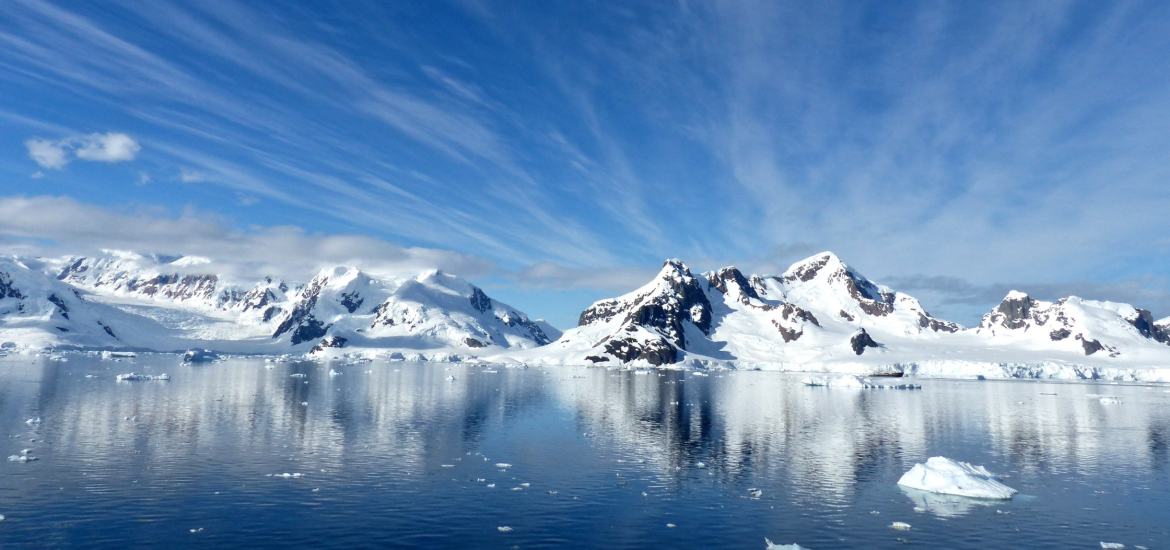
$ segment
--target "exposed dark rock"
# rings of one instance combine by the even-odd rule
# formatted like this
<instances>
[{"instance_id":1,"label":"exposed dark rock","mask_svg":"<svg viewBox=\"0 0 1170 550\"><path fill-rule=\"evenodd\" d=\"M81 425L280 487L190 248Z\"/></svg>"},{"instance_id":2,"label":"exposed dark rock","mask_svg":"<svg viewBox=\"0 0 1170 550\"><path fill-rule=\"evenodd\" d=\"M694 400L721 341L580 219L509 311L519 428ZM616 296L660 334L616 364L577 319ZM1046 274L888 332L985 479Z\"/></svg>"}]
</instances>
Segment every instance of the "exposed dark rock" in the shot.
<instances>
[{"instance_id":1,"label":"exposed dark rock","mask_svg":"<svg viewBox=\"0 0 1170 550\"><path fill-rule=\"evenodd\" d=\"M481 348L486 347L491 344L485 343L473 338L468 337L464 341L465 345L472 348Z\"/></svg>"},{"instance_id":2,"label":"exposed dark rock","mask_svg":"<svg viewBox=\"0 0 1170 550\"><path fill-rule=\"evenodd\" d=\"M70 331L66 328L57 326L59 327L54 327L61 332L68 332Z\"/></svg>"},{"instance_id":3,"label":"exposed dark rock","mask_svg":"<svg viewBox=\"0 0 1170 550\"><path fill-rule=\"evenodd\" d=\"M273 316L281 311L280 307L273 306L269 306L262 315L262 322L269 322L273 317Z\"/></svg>"},{"instance_id":4,"label":"exposed dark rock","mask_svg":"<svg viewBox=\"0 0 1170 550\"><path fill-rule=\"evenodd\" d=\"M608 362L610 358L599 356L590 355L585 358L585 359L593 363Z\"/></svg>"},{"instance_id":5,"label":"exposed dark rock","mask_svg":"<svg viewBox=\"0 0 1170 550\"><path fill-rule=\"evenodd\" d=\"M335 335L330 337L322 339L312 350L314 352L319 352L329 348L343 348L347 345L348 339Z\"/></svg>"},{"instance_id":6,"label":"exposed dark rock","mask_svg":"<svg viewBox=\"0 0 1170 550\"><path fill-rule=\"evenodd\" d=\"M1059 329L1051 332L1050 335L1051 340L1055 341L1059 341L1069 337L1071 335L1071 331L1067 329Z\"/></svg>"},{"instance_id":7,"label":"exposed dark rock","mask_svg":"<svg viewBox=\"0 0 1170 550\"><path fill-rule=\"evenodd\" d=\"M746 279L740 271L734 267L728 267L707 274L707 279L711 287L716 289L726 295L729 291L728 282L734 282L740 290L741 295L737 297L739 301L746 304L750 298L761 299L754 285ZM757 276L756 278L757 284L760 284Z\"/></svg>"},{"instance_id":8,"label":"exposed dark rock","mask_svg":"<svg viewBox=\"0 0 1170 550\"><path fill-rule=\"evenodd\" d=\"M1097 339L1089 340L1078 334L1076 339L1081 341L1086 356L1091 355L1098 351L1106 349L1106 346L1102 345Z\"/></svg>"},{"instance_id":9,"label":"exposed dark rock","mask_svg":"<svg viewBox=\"0 0 1170 550\"><path fill-rule=\"evenodd\" d=\"M110 336L116 339L117 339L117 337L110 327L107 325L99 321L98 325L102 327L105 332Z\"/></svg>"},{"instance_id":10,"label":"exposed dark rock","mask_svg":"<svg viewBox=\"0 0 1170 550\"><path fill-rule=\"evenodd\" d=\"M928 314L920 313L918 321L920 326L924 328L928 328L936 332L941 331L951 333L957 332L960 328L957 324L932 318Z\"/></svg>"},{"instance_id":11,"label":"exposed dark rock","mask_svg":"<svg viewBox=\"0 0 1170 550\"><path fill-rule=\"evenodd\" d=\"M1136 317L1132 319L1125 319L1129 322L1144 336L1160 343L1170 343L1170 327L1156 324L1155 323L1150 312L1143 309L1138 309Z\"/></svg>"},{"instance_id":12,"label":"exposed dark rock","mask_svg":"<svg viewBox=\"0 0 1170 550\"><path fill-rule=\"evenodd\" d=\"M1017 329L1025 326L1030 318L1036 302L1026 295L1022 298L1015 298L1005 299L995 310L1003 315L1002 325L1010 329Z\"/></svg>"},{"instance_id":13,"label":"exposed dark rock","mask_svg":"<svg viewBox=\"0 0 1170 550\"><path fill-rule=\"evenodd\" d=\"M669 342L663 338L647 341L642 341L632 337L626 337L618 339L610 339L605 345L605 351L623 362L630 362L640 359L646 360L649 364L657 366L665 364L671 364L677 362L677 349Z\"/></svg>"},{"instance_id":14,"label":"exposed dark rock","mask_svg":"<svg viewBox=\"0 0 1170 550\"><path fill-rule=\"evenodd\" d=\"M803 331L792 330L785 327L775 320L772 320L773 325L778 329L785 343L797 340L803 335Z\"/></svg>"},{"instance_id":15,"label":"exposed dark rock","mask_svg":"<svg viewBox=\"0 0 1170 550\"><path fill-rule=\"evenodd\" d=\"M23 299L24 297L19 290L13 286L13 282L10 274L2 272L0 272L0 299L7 298Z\"/></svg>"},{"instance_id":16,"label":"exposed dark rock","mask_svg":"<svg viewBox=\"0 0 1170 550\"><path fill-rule=\"evenodd\" d=\"M850 315L850 314L843 310L839 311L839 316L840 316L848 321L853 321L854 317Z\"/></svg>"},{"instance_id":17,"label":"exposed dark rock","mask_svg":"<svg viewBox=\"0 0 1170 550\"><path fill-rule=\"evenodd\" d=\"M800 267L790 275L786 276L785 280L789 282L799 280L803 282L807 282L812 280L824 266L828 263L830 256L826 255L814 261Z\"/></svg>"},{"instance_id":18,"label":"exposed dark rock","mask_svg":"<svg viewBox=\"0 0 1170 550\"><path fill-rule=\"evenodd\" d=\"M320 277L313 279L301 294L301 299L290 313L288 317L279 325L274 333L273 338L277 338L287 332L292 331L291 344L296 345L305 341L317 339L325 335L328 327L315 318L312 313L318 299L320 291L328 284L328 277Z\"/></svg>"},{"instance_id":19,"label":"exposed dark rock","mask_svg":"<svg viewBox=\"0 0 1170 550\"><path fill-rule=\"evenodd\" d=\"M69 319L69 309L65 302L55 294L50 294L48 300L56 306L60 312L63 318Z\"/></svg>"},{"instance_id":20,"label":"exposed dark rock","mask_svg":"<svg viewBox=\"0 0 1170 550\"><path fill-rule=\"evenodd\" d=\"M349 313L353 313L360 307L364 300L357 292L353 292L349 293L342 293L340 302L342 306L346 308Z\"/></svg>"},{"instance_id":21,"label":"exposed dark rock","mask_svg":"<svg viewBox=\"0 0 1170 550\"><path fill-rule=\"evenodd\" d=\"M473 292L470 301L473 308L482 313L485 313L492 308L492 301L480 288L472 286Z\"/></svg>"},{"instance_id":22,"label":"exposed dark rock","mask_svg":"<svg viewBox=\"0 0 1170 550\"><path fill-rule=\"evenodd\" d=\"M784 319L792 321L797 320L801 320L812 323L814 325L819 327L821 326L815 316L810 312L790 303L785 303L781 310L781 314Z\"/></svg>"},{"instance_id":23,"label":"exposed dark rock","mask_svg":"<svg viewBox=\"0 0 1170 550\"><path fill-rule=\"evenodd\" d=\"M862 355L866 347L871 347L876 348L881 346L872 339L864 329L861 329L851 338L850 343L852 348L857 355Z\"/></svg>"}]
</instances>

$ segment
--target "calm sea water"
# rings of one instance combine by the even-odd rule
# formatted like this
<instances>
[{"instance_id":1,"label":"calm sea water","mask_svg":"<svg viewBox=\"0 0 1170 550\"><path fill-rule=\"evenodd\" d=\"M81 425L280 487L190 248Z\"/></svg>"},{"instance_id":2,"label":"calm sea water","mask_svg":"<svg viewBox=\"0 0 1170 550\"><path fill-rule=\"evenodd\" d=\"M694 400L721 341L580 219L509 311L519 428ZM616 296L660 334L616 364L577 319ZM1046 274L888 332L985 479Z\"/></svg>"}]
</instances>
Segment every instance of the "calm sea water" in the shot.
<instances>
[{"instance_id":1,"label":"calm sea water","mask_svg":"<svg viewBox=\"0 0 1170 550\"><path fill-rule=\"evenodd\" d=\"M924 380L920 391L805 388L797 376L760 372L715 372L706 377L680 372L643 374L582 368L512 369L460 365L387 362L356 364L238 360L188 367L169 354L114 361L67 354L68 361L16 356L0 359L0 442L4 458L30 448L36 462L0 462L0 547L201 548L209 547L420 548L765 548L764 538L817 550L852 548L1100 548L1101 541L1170 549L1170 386ZM937 454L986 466L1021 493L1007 503L949 499L902 491L895 481L915 463ZM116 373L170 374L168 382L116 382ZM911 531L892 530L894 520L912 524ZM1106 404L1093 395L1117 396L1121 403Z\"/></svg>"}]
</instances>

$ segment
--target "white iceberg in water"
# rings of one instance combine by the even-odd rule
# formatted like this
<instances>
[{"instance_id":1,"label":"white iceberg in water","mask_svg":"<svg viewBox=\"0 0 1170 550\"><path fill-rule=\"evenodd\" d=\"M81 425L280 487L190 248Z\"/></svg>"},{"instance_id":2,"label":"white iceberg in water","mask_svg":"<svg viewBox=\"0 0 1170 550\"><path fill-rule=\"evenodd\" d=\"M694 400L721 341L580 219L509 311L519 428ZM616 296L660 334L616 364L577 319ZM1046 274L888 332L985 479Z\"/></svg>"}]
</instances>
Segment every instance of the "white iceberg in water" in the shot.
<instances>
[{"instance_id":1,"label":"white iceberg in water","mask_svg":"<svg viewBox=\"0 0 1170 550\"><path fill-rule=\"evenodd\" d=\"M923 464L917 464L898 481L898 485L929 492L974 498L993 499L1010 499L1017 491L1001 483L983 467L977 467L967 463L954 461L944 457L932 457Z\"/></svg>"},{"instance_id":2,"label":"white iceberg in water","mask_svg":"<svg viewBox=\"0 0 1170 550\"><path fill-rule=\"evenodd\" d=\"M874 389L921 389L921 385L908 383L897 384L889 383L880 383L871 381L858 376L848 375L843 375L834 377L806 377L801 381L805 386L820 387L843 388Z\"/></svg>"},{"instance_id":3,"label":"white iceberg in water","mask_svg":"<svg viewBox=\"0 0 1170 550\"><path fill-rule=\"evenodd\" d=\"M809 550L804 548L797 544L781 545L773 543L769 539L765 538L765 541L767 545L766 550Z\"/></svg>"},{"instance_id":4,"label":"white iceberg in water","mask_svg":"<svg viewBox=\"0 0 1170 550\"><path fill-rule=\"evenodd\" d=\"M126 374L120 374L116 376L116 381L167 381L171 379L168 374L155 375L150 375L131 373Z\"/></svg>"}]
</instances>

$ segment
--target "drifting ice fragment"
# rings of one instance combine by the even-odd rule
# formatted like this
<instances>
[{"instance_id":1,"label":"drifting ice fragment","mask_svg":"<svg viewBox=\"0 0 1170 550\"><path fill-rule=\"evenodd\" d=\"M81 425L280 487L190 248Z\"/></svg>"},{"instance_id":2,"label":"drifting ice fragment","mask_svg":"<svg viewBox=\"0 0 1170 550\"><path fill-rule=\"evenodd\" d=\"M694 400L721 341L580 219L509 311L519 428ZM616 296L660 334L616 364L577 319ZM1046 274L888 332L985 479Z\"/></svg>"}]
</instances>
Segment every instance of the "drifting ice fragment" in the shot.
<instances>
[{"instance_id":1,"label":"drifting ice fragment","mask_svg":"<svg viewBox=\"0 0 1170 550\"><path fill-rule=\"evenodd\" d=\"M441 467L444 468L453 468L456 466L452 464L442 464Z\"/></svg>"},{"instance_id":2,"label":"drifting ice fragment","mask_svg":"<svg viewBox=\"0 0 1170 550\"><path fill-rule=\"evenodd\" d=\"M767 545L766 550L809 550L802 547L797 544L783 545L779 545L772 542L769 539L765 538L765 541Z\"/></svg>"},{"instance_id":3,"label":"drifting ice fragment","mask_svg":"<svg viewBox=\"0 0 1170 550\"><path fill-rule=\"evenodd\" d=\"M508 463L499 463L495 464L496 469L497 468L508 468L512 467L512 465Z\"/></svg>"},{"instance_id":4,"label":"drifting ice fragment","mask_svg":"<svg viewBox=\"0 0 1170 550\"><path fill-rule=\"evenodd\" d=\"M26 424L30 425L38 423L41 423L41 418L39 417L35 417L37 418L31 418L27 420L26 419Z\"/></svg>"},{"instance_id":5,"label":"drifting ice fragment","mask_svg":"<svg viewBox=\"0 0 1170 550\"><path fill-rule=\"evenodd\" d=\"M924 464L917 464L898 481L898 485L924 491L968 497L990 499L1010 499L1017 491L999 482L985 468L973 466L967 463L955 461L942 457L932 457Z\"/></svg>"},{"instance_id":6,"label":"drifting ice fragment","mask_svg":"<svg viewBox=\"0 0 1170 550\"><path fill-rule=\"evenodd\" d=\"M186 352L183 357L183 362L188 363L211 362L219 359L219 355L209 350L201 349L193 349Z\"/></svg>"},{"instance_id":7,"label":"drifting ice fragment","mask_svg":"<svg viewBox=\"0 0 1170 550\"><path fill-rule=\"evenodd\" d=\"M343 373L333 370L334 369L330 369L329 373L328 373L331 377L340 375Z\"/></svg>"},{"instance_id":8,"label":"drifting ice fragment","mask_svg":"<svg viewBox=\"0 0 1170 550\"><path fill-rule=\"evenodd\" d=\"M24 455L12 455L8 457L8 461L13 462L19 462L24 463L34 461L38 459L34 456Z\"/></svg>"},{"instance_id":9,"label":"drifting ice fragment","mask_svg":"<svg viewBox=\"0 0 1170 550\"><path fill-rule=\"evenodd\" d=\"M496 486L496 484L495 483L491 483L486 485L487 488L495 488Z\"/></svg>"},{"instance_id":10,"label":"drifting ice fragment","mask_svg":"<svg viewBox=\"0 0 1170 550\"><path fill-rule=\"evenodd\" d=\"M676 525L671 523L669 523L665 525L667 526L665 527L670 528L676 528Z\"/></svg>"},{"instance_id":11,"label":"drifting ice fragment","mask_svg":"<svg viewBox=\"0 0 1170 550\"><path fill-rule=\"evenodd\" d=\"M1101 397L1099 401L1103 404L1122 404L1120 398L1114 397Z\"/></svg>"},{"instance_id":12,"label":"drifting ice fragment","mask_svg":"<svg viewBox=\"0 0 1170 550\"><path fill-rule=\"evenodd\" d=\"M890 527L896 530L911 530L911 525L907 523L901 522L893 522Z\"/></svg>"},{"instance_id":13,"label":"drifting ice fragment","mask_svg":"<svg viewBox=\"0 0 1170 550\"><path fill-rule=\"evenodd\" d=\"M295 374L291 374L290 377L299 378L303 378L307 376L306 374L300 373L293 373Z\"/></svg>"},{"instance_id":14,"label":"drifting ice fragment","mask_svg":"<svg viewBox=\"0 0 1170 550\"><path fill-rule=\"evenodd\" d=\"M802 380L802 383L807 386L820 387L843 388L876 389L921 389L921 385L908 383L902 384L890 384L873 382L857 376L847 375L833 377L807 377Z\"/></svg>"},{"instance_id":15,"label":"drifting ice fragment","mask_svg":"<svg viewBox=\"0 0 1170 550\"><path fill-rule=\"evenodd\" d=\"M504 533L512 532L513 530L514 529L509 526L499 526L497 531Z\"/></svg>"},{"instance_id":16,"label":"drifting ice fragment","mask_svg":"<svg viewBox=\"0 0 1170 550\"><path fill-rule=\"evenodd\" d=\"M1120 543L1104 542L1100 542L1101 548L1107 550L1120 550L1125 548L1125 545Z\"/></svg>"},{"instance_id":17,"label":"drifting ice fragment","mask_svg":"<svg viewBox=\"0 0 1170 550\"><path fill-rule=\"evenodd\" d=\"M699 462L695 464L695 467L701 469L706 467L705 463L701 462Z\"/></svg>"},{"instance_id":18,"label":"drifting ice fragment","mask_svg":"<svg viewBox=\"0 0 1170 550\"><path fill-rule=\"evenodd\" d=\"M762 495L762 490L755 488L748 488L748 492L751 497L755 499L759 499Z\"/></svg>"},{"instance_id":19,"label":"drifting ice fragment","mask_svg":"<svg viewBox=\"0 0 1170 550\"><path fill-rule=\"evenodd\" d=\"M167 381L171 379L168 374L155 375L150 375L131 373L121 374L116 376L116 381Z\"/></svg>"}]
</instances>

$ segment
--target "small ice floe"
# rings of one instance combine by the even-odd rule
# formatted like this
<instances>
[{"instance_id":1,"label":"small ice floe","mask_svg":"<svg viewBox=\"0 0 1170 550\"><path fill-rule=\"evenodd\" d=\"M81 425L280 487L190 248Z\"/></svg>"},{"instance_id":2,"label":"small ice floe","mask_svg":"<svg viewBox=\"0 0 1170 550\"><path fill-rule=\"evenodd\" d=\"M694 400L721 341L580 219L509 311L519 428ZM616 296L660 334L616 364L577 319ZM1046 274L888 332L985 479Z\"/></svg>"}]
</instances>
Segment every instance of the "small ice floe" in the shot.
<instances>
[{"instance_id":1,"label":"small ice floe","mask_svg":"<svg viewBox=\"0 0 1170 550\"><path fill-rule=\"evenodd\" d=\"M486 485L487 488L495 488L496 486L496 484L495 483L491 483Z\"/></svg>"},{"instance_id":2,"label":"small ice floe","mask_svg":"<svg viewBox=\"0 0 1170 550\"><path fill-rule=\"evenodd\" d=\"M453 468L456 466L453 464L441 464L441 468Z\"/></svg>"},{"instance_id":3,"label":"small ice floe","mask_svg":"<svg viewBox=\"0 0 1170 550\"><path fill-rule=\"evenodd\" d=\"M29 455L12 455L8 457L8 461L12 462L16 462L25 463L38 460L36 457Z\"/></svg>"},{"instance_id":4,"label":"small ice floe","mask_svg":"<svg viewBox=\"0 0 1170 550\"><path fill-rule=\"evenodd\" d=\"M527 488L531 486L531 484L526 482L525 483L521 483L520 486Z\"/></svg>"},{"instance_id":5,"label":"small ice floe","mask_svg":"<svg viewBox=\"0 0 1170 550\"><path fill-rule=\"evenodd\" d=\"M41 423L41 418L39 417L34 417L36 418L31 418L27 420L26 419L26 424L30 425L37 424Z\"/></svg>"},{"instance_id":6,"label":"small ice floe","mask_svg":"<svg viewBox=\"0 0 1170 550\"><path fill-rule=\"evenodd\" d=\"M548 491L547 490L547 494L551 495L555 495L554 496L558 494L558 491L552 490Z\"/></svg>"},{"instance_id":7,"label":"small ice floe","mask_svg":"<svg viewBox=\"0 0 1170 550\"><path fill-rule=\"evenodd\" d=\"M170 380L169 375L165 374L155 375L151 375L131 373L123 374L116 375L116 381L166 381Z\"/></svg>"},{"instance_id":8,"label":"small ice floe","mask_svg":"<svg viewBox=\"0 0 1170 550\"><path fill-rule=\"evenodd\" d=\"M508 463L499 463L495 464L496 469L497 468L503 469L512 467L512 465Z\"/></svg>"},{"instance_id":9,"label":"small ice floe","mask_svg":"<svg viewBox=\"0 0 1170 550\"><path fill-rule=\"evenodd\" d=\"M667 523L666 526L667 528L671 528L672 529L677 527L676 525L671 523Z\"/></svg>"},{"instance_id":10,"label":"small ice floe","mask_svg":"<svg viewBox=\"0 0 1170 550\"><path fill-rule=\"evenodd\" d=\"M890 526L892 529L906 531L913 529L910 524L902 522L893 522Z\"/></svg>"},{"instance_id":11,"label":"small ice floe","mask_svg":"<svg viewBox=\"0 0 1170 550\"><path fill-rule=\"evenodd\" d=\"M784 545L776 544L769 540L770 539L765 538L766 545L766 550L809 550L802 547L797 544L792 544Z\"/></svg>"},{"instance_id":12,"label":"small ice floe","mask_svg":"<svg viewBox=\"0 0 1170 550\"><path fill-rule=\"evenodd\" d=\"M205 529L201 527L199 528L193 528L189 530L192 534L196 533L201 532Z\"/></svg>"},{"instance_id":13,"label":"small ice floe","mask_svg":"<svg viewBox=\"0 0 1170 550\"><path fill-rule=\"evenodd\" d=\"M274 369L275 366L272 364L266 364L265 367L265 369L270 369L268 370Z\"/></svg>"},{"instance_id":14,"label":"small ice floe","mask_svg":"<svg viewBox=\"0 0 1170 550\"><path fill-rule=\"evenodd\" d=\"M500 526L497 528L499 532L504 533L508 533L513 531L513 528L509 526Z\"/></svg>"},{"instance_id":15,"label":"small ice floe","mask_svg":"<svg viewBox=\"0 0 1170 550\"><path fill-rule=\"evenodd\" d=\"M807 377L802 380L803 385L814 387L847 388L870 389L922 389L920 384L905 383L901 384L879 383L858 376L848 375L843 375L834 377Z\"/></svg>"},{"instance_id":16,"label":"small ice floe","mask_svg":"<svg viewBox=\"0 0 1170 550\"><path fill-rule=\"evenodd\" d=\"M1122 403L1121 399L1117 397L1108 396L1106 397L1101 397L1099 400L1100 403L1105 404L1120 404Z\"/></svg>"},{"instance_id":17,"label":"small ice floe","mask_svg":"<svg viewBox=\"0 0 1170 550\"><path fill-rule=\"evenodd\" d=\"M310 404L307 402L301 402L301 406L306 407Z\"/></svg>"},{"instance_id":18,"label":"small ice floe","mask_svg":"<svg viewBox=\"0 0 1170 550\"><path fill-rule=\"evenodd\" d=\"M295 373L290 375L290 377L297 378L305 378L307 375L303 373Z\"/></svg>"},{"instance_id":19,"label":"small ice floe","mask_svg":"<svg viewBox=\"0 0 1170 550\"><path fill-rule=\"evenodd\" d=\"M515 487L510 490L514 491L523 491L524 489L524 487Z\"/></svg>"},{"instance_id":20,"label":"small ice floe","mask_svg":"<svg viewBox=\"0 0 1170 550\"><path fill-rule=\"evenodd\" d=\"M338 376L342 374L342 373L337 371L333 369L330 369L328 373L330 377Z\"/></svg>"},{"instance_id":21,"label":"small ice floe","mask_svg":"<svg viewBox=\"0 0 1170 550\"><path fill-rule=\"evenodd\" d=\"M286 479L295 478L301 478L306 475L302 473L286 473L281 474L272 474L272 477L282 478Z\"/></svg>"},{"instance_id":22,"label":"small ice floe","mask_svg":"<svg viewBox=\"0 0 1170 550\"><path fill-rule=\"evenodd\" d=\"M1125 548L1125 545L1121 543L1109 542L1100 542L1101 548L1105 550L1121 550Z\"/></svg>"},{"instance_id":23,"label":"small ice floe","mask_svg":"<svg viewBox=\"0 0 1170 550\"><path fill-rule=\"evenodd\" d=\"M203 349L191 349L184 353L183 360L184 363L193 363L212 362L219 359L219 355L209 350Z\"/></svg>"},{"instance_id":24,"label":"small ice floe","mask_svg":"<svg viewBox=\"0 0 1170 550\"><path fill-rule=\"evenodd\" d=\"M5 518L3 514L0 514L0 521L3 521Z\"/></svg>"},{"instance_id":25,"label":"small ice floe","mask_svg":"<svg viewBox=\"0 0 1170 550\"><path fill-rule=\"evenodd\" d=\"M498 373L498 371L497 370L493 370L487 369L489 370L485 370L481 371L481 373L485 373L492 374Z\"/></svg>"},{"instance_id":26,"label":"small ice floe","mask_svg":"<svg viewBox=\"0 0 1170 550\"><path fill-rule=\"evenodd\" d=\"M454 381L457 379L452 375L445 378L448 381Z\"/></svg>"},{"instance_id":27,"label":"small ice floe","mask_svg":"<svg viewBox=\"0 0 1170 550\"><path fill-rule=\"evenodd\" d=\"M991 473L981 466L977 467L967 463L956 461L943 457L932 457L923 464L917 464L898 481L898 485L929 492L975 498L990 499L1010 499L1017 491L997 481Z\"/></svg>"},{"instance_id":28,"label":"small ice floe","mask_svg":"<svg viewBox=\"0 0 1170 550\"><path fill-rule=\"evenodd\" d=\"M749 488L748 491L749 496L754 499L759 499L762 495L762 490L755 488Z\"/></svg>"},{"instance_id":29,"label":"small ice floe","mask_svg":"<svg viewBox=\"0 0 1170 550\"><path fill-rule=\"evenodd\" d=\"M702 462L697 462L695 465L695 467L701 469L706 467L706 464Z\"/></svg>"}]
</instances>

